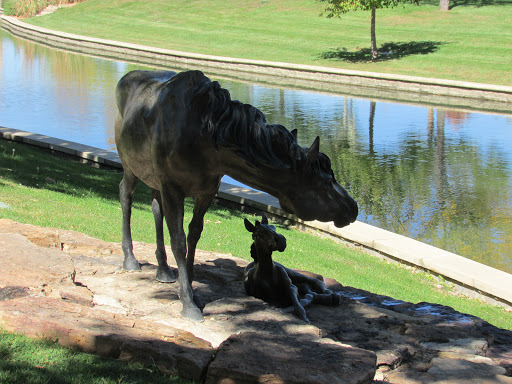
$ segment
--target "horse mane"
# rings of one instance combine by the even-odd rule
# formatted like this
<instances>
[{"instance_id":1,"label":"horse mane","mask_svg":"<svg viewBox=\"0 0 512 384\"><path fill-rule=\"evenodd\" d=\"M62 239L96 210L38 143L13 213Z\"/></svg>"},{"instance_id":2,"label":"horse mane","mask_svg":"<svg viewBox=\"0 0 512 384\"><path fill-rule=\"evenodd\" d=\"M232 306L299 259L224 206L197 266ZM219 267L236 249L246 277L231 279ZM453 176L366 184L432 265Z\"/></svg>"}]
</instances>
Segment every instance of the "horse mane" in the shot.
<instances>
[{"instance_id":1,"label":"horse mane","mask_svg":"<svg viewBox=\"0 0 512 384\"><path fill-rule=\"evenodd\" d=\"M235 149L236 154L254 167L263 166L275 169L290 168L298 170L304 170L307 160L307 150L298 145L296 137L282 125L268 125L265 116L261 111L251 105L232 100L229 91L222 88L218 82L209 81L202 84L195 92L195 96L208 96L207 108L203 115L202 120L201 134L209 136L211 142L216 148L223 147ZM317 173L322 169L330 173L331 165L329 158L324 153L319 153L318 160L313 163L313 170Z\"/></svg>"}]
</instances>

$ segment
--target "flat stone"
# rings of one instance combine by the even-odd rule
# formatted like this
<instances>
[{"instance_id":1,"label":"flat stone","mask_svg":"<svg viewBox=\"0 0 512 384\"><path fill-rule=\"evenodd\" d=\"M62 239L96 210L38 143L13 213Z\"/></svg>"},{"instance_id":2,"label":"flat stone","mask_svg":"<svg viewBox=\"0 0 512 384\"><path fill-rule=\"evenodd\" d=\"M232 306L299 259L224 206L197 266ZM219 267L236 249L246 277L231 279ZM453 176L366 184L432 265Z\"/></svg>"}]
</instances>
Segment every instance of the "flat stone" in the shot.
<instances>
[{"instance_id":1,"label":"flat stone","mask_svg":"<svg viewBox=\"0 0 512 384\"><path fill-rule=\"evenodd\" d=\"M71 283L74 270L73 264L69 256L55 249L41 248L31 242L26 238L20 234L12 234L0 233L1 264L0 275L0 281L2 285L7 285L18 286L21 284L26 287L38 288L43 289L48 286L55 286L59 285L63 282Z\"/></svg>"},{"instance_id":2,"label":"flat stone","mask_svg":"<svg viewBox=\"0 0 512 384\"><path fill-rule=\"evenodd\" d=\"M460 376L434 375L426 373L414 373L403 371L387 373L383 374L384 379L380 382L387 384L463 384L512 384L512 378L501 375L495 375L490 377L474 376L479 373L469 371L464 375Z\"/></svg>"},{"instance_id":3,"label":"flat stone","mask_svg":"<svg viewBox=\"0 0 512 384\"><path fill-rule=\"evenodd\" d=\"M262 383L275 384L279 383L328 384L372 383L376 370L376 355L372 352L344 345L332 341L314 340L286 335L262 335L251 331L229 337L218 349L215 360L210 364L206 384L251 383Z\"/></svg>"},{"instance_id":4,"label":"flat stone","mask_svg":"<svg viewBox=\"0 0 512 384\"><path fill-rule=\"evenodd\" d=\"M35 227L0 218L0 328L33 336L53 339L64 345L123 360L156 366L161 370L200 382L239 383L265 382L270 383L343 383L380 381L392 384L405 383L512 383L512 332L493 326L478 318L459 313L448 307L430 303L411 304L341 284L325 277L326 285L342 294L341 304L336 307L313 305L307 308L310 326L293 315L246 294L243 285L243 271L248 262L236 257L200 250L196 252L194 289L205 305L203 323L195 323L182 318L178 283L163 284L156 281L155 245L135 242L134 251L142 266L142 272L130 273L122 270L121 244L104 242L74 231ZM171 250L167 247L169 263L176 270Z\"/></svg>"},{"instance_id":5,"label":"flat stone","mask_svg":"<svg viewBox=\"0 0 512 384\"><path fill-rule=\"evenodd\" d=\"M512 374L512 347L509 345L498 345L488 349L486 356L492 358L495 363L507 369L511 376Z\"/></svg>"},{"instance_id":6,"label":"flat stone","mask_svg":"<svg viewBox=\"0 0 512 384\"><path fill-rule=\"evenodd\" d=\"M488 345L487 341L484 339L475 339L467 338L465 339L459 339L451 341L447 343L435 343L429 342L421 343L421 345L429 349L436 350L442 352L450 352L454 354L460 354L462 355L467 354L480 355L484 355L487 349Z\"/></svg>"},{"instance_id":7,"label":"flat stone","mask_svg":"<svg viewBox=\"0 0 512 384\"><path fill-rule=\"evenodd\" d=\"M427 372L428 374L433 376L437 381L442 381L440 380L455 382L454 380L459 380L465 376L464 382L469 384L470 383L512 383L512 378L505 376L506 372L504 368L480 362L476 362L460 359L435 358L432 362L432 366Z\"/></svg>"},{"instance_id":8,"label":"flat stone","mask_svg":"<svg viewBox=\"0 0 512 384\"><path fill-rule=\"evenodd\" d=\"M185 331L168 326L155 326L142 320L136 320L129 316L113 314L109 312L49 297L30 296L22 298L0 302L0 327L6 331L23 333L28 336L56 340L60 345L81 349L88 352L139 363L156 364L165 372L198 381L204 374L212 356L212 348L209 343Z\"/></svg>"}]
</instances>

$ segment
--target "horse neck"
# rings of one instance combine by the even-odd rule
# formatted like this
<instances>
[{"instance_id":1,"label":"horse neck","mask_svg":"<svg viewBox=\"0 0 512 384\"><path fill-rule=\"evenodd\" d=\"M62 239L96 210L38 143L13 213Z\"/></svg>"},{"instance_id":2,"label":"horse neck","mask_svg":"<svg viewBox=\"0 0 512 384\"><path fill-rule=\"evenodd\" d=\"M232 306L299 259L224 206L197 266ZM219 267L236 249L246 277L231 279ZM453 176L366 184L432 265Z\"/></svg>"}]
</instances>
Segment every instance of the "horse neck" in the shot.
<instances>
[{"instance_id":1,"label":"horse neck","mask_svg":"<svg viewBox=\"0 0 512 384\"><path fill-rule=\"evenodd\" d=\"M290 173L289 169L273 169L266 167L249 165L246 160L242 158L232 150L225 150L223 154L221 163L223 168L222 173L227 175L240 182L251 187L277 197L282 195L284 189L290 184L288 183Z\"/></svg>"},{"instance_id":2,"label":"horse neck","mask_svg":"<svg viewBox=\"0 0 512 384\"><path fill-rule=\"evenodd\" d=\"M274 264L271 256L273 251L270 251L257 244L257 240L255 240L251 246L251 256L254 260L254 264L256 269L262 272L269 271L273 270Z\"/></svg>"}]
</instances>

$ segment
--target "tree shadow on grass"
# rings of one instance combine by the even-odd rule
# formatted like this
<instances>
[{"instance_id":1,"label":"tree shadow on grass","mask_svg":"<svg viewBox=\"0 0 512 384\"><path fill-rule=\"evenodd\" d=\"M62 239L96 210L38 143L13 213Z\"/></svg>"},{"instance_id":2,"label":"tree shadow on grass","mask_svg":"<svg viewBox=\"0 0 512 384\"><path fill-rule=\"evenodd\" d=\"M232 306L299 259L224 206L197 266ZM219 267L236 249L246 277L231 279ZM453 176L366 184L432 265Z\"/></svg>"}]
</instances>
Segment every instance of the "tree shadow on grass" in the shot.
<instances>
[{"instance_id":1,"label":"tree shadow on grass","mask_svg":"<svg viewBox=\"0 0 512 384\"><path fill-rule=\"evenodd\" d=\"M395 42L383 44L378 50L379 55L376 61L387 61L399 59L408 56L422 54L424 55L436 52L440 46L447 43L432 41L412 41L410 42ZM324 59L345 61L355 63L372 61L371 48L364 48L354 51L349 51L345 48L337 48L337 49L325 52L320 55L320 58Z\"/></svg>"}]
</instances>

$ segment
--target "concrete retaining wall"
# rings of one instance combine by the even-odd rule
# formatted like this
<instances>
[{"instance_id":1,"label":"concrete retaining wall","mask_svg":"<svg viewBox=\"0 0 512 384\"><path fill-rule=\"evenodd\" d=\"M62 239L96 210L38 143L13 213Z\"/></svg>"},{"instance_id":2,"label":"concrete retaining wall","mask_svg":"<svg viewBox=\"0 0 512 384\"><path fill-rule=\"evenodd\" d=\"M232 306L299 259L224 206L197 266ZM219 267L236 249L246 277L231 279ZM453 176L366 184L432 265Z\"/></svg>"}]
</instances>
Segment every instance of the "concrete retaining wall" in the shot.
<instances>
[{"instance_id":1,"label":"concrete retaining wall","mask_svg":"<svg viewBox=\"0 0 512 384\"><path fill-rule=\"evenodd\" d=\"M190 53L157 48L71 34L47 29L31 25L9 16L0 16L2 28L17 36L58 48L66 49L86 54L108 57L147 64L154 66L194 69L202 69L209 72L254 81L317 89L324 91L348 93L355 96L361 96L391 100L424 103L435 105L452 106L465 109L475 109L505 113L512 113L512 87L456 81L348 70L325 67L224 57Z\"/></svg>"},{"instance_id":2,"label":"concrete retaining wall","mask_svg":"<svg viewBox=\"0 0 512 384\"><path fill-rule=\"evenodd\" d=\"M385 259L420 268L456 285L464 294L512 309L512 275L460 256L429 245L358 221L344 228L336 228L333 223L305 222L283 211L280 207L277 199L265 193L222 183L217 197L241 208L247 208L265 212L270 216L296 223L300 226L315 229L364 251ZM0 127L0 138L21 142L64 153L112 167L122 168L119 158L116 153L35 133Z\"/></svg>"}]
</instances>

